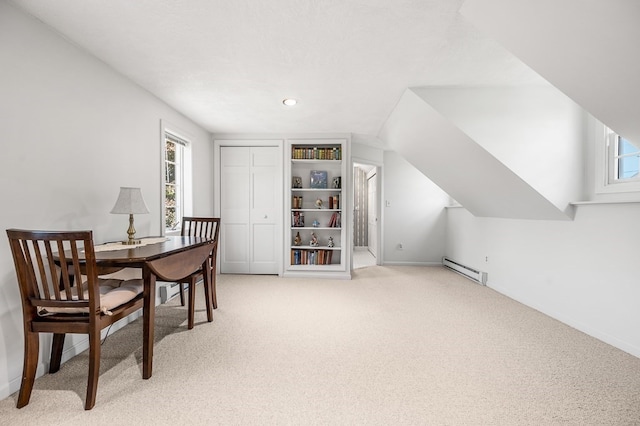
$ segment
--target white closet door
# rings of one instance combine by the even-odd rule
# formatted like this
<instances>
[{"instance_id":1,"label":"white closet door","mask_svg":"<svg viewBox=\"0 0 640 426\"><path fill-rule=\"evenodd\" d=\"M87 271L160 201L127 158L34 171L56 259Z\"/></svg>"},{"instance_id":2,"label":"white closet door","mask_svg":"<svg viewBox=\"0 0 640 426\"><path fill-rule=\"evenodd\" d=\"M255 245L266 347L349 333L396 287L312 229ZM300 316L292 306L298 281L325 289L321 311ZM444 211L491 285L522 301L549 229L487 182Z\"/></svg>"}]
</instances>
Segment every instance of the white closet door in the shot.
<instances>
[{"instance_id":1,"label":"white closet door","mask_svg":"<svg viewBox=\"0 0 640 426\"><path fill-rule=\"evenodd\" d=\"M220 203L221 221L220 273L277 274L279 262L278 255L281 251L279 239L279 206L281 202L279 175L278 151L277 147L221 147L221 199Z\"/></svg>"},{"instance_id":2,"label":"white closet door","mask_svg":"<svg viewBox=\"0 0 640 426\"><path fill-rule=\"evenodd\" d=\"M250 235L249 199L247 195L250 191L251 184L250 177L250 147L221 147L221 218L220 273L249 273L250 265L249 239Z\"/></svg>"},{"instance_id":3,"label":"white closet door","mask_svg":"<svg viewBox=\"0 0 640 426\"><path fill-rule=\"evenodd\" d=\"M250 193L251 251L250 274L277 274L281 250L279 243L281 232L279 232L280 217L279 208L282 191L278 178L280 170L279 153L277 147L252 147L251 152L251 169L250 174L252 182Z\"/></svg>"}]
</instances>

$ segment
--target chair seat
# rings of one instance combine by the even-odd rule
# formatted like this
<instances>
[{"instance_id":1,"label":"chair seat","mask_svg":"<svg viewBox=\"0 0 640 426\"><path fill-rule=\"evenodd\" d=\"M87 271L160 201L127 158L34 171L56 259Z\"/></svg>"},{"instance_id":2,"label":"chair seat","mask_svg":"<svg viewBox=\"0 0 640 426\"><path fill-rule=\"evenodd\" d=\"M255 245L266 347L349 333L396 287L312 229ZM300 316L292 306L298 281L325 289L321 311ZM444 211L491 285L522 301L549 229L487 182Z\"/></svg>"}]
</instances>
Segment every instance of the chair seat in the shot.
<instances>
[{"instance_id":1,"label":"chair seat","mask_svg":"<svg viewBox=\"0 0 640 426\"><path fill-rule=\"evenodd\" d=\"M102 279L98 279L100 298L100 311L105 315L112 315L112 310L134 299L143 292L143 279L137 279L124 280L116 279ZM43 316L58 314L68 314L89 313L89 307L46 307L38 306L38 315ZM88 289L86 287L87 281L82 284L84 289L83 293L85 301L89 299ZM78 300L77 296L73 296L72 300ZM65 299L63 294L61 299Z\"/></svg>"}]
</instances>

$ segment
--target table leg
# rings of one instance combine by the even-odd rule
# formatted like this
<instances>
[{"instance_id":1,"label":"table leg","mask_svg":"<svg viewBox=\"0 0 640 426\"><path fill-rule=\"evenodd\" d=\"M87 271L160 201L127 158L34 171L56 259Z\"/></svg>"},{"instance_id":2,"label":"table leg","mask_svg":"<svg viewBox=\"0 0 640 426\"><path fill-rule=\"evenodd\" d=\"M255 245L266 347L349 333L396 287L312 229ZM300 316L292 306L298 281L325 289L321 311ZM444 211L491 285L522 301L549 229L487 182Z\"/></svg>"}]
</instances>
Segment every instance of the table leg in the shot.
<instances>
[{"instance_id":1,"label":"table leg","mask_svg":"<svg viewBox=\"0 0 640 426\"><path fill-rule=\"evenodd\" d=\"M143 374L142 372L143 379L149 379L152 374L153 351L154 343L155 302L156 282L156 276L146 264L143 268L144 291L143 292L144 303L143 314Z\"/></svg>"}]
</instances>

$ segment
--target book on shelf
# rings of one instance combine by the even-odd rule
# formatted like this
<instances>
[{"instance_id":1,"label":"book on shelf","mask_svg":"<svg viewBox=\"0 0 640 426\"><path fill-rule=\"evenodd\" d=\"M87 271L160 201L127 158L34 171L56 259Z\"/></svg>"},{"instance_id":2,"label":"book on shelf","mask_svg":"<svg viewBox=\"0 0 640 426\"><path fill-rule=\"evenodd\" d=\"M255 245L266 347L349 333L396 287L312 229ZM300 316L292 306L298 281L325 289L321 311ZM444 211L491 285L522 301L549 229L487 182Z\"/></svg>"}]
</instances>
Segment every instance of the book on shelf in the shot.
<instances>
[{"instance_id":1,"label":"book on shelf","mask_svg":"<svg viewBox=\"0 0 640 426\"><path fill-rule=\"evenodd\" d=\"M333 252L332 250L314 249L291 249L291 265L328 265L332 264L332 256Z\"/></svg>"},{"instance_id":2,"label":"book on shelf","mask_svg":"<svg viewBox=\"0 0 640 426\"><path fill-rule=\"evenodd\" d=\"M340 197L338 194L334 194L329 196L329 208L334 209L339 209L340 207Z\"/></svg>"},{"instance_id":3,"label":"book on shelf","mask_svg":"<svg viewBox=\"0 0 640 426\"><path fill-rule=\"evenodd\" d=\"M336 194L337 195L330 195L329 198L328 203L329 209L339 209L339 202L340 196Z\"/></svg>"},{"instance_id":4,"label":"book on shelf","mask_svg":"<svg viewBox=\"0 0 640 426\"><path fill-rule=\"evenodd\" d=\"M340 213L336 212L334 212L331 217L328 224L328 227L339 227L341 226L341 222Z\"/></svg>"},{"instance_id":5,"label":"book on shelf","mask_svg":"<svg viewBox=\"0 0 640 426\"><path fill-rule=\"evenodd\" d=\"M342 158L341 147L338 146L334 147L303 146L298 146L292 145L292 159L297 160L341 160Z\"/></svg>"},{"instance_id":6,"label":"book on shelf","mask_svg":"<svg viewBox=\"0 0 640 426\"><path fill-rule=\"evenodd\" d=\"M292 208L295 209L302 209L303 201L303 197L301 196L293 196L292 203Z\"/></svg>"}]
</instances>

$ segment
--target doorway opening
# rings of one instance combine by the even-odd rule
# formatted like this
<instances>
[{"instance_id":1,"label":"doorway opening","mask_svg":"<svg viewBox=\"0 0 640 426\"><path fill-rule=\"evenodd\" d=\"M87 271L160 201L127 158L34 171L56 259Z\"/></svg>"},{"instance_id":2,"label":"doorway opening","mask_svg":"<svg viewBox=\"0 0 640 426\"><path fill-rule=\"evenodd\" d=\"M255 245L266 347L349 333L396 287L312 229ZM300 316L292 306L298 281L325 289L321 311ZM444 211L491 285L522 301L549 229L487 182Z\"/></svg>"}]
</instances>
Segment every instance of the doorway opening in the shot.
<instances>
[{"instance_id":1,"label":"doorway opening","mask_svg":"<svg viewBox=\"0 0 640 426\"><path fill-rule=\"evenodd\" d=\"M379 224L378 217L378 169L375 165L359 163L354 163L353 168L354 197L353 200L353 251L352 255L353 263L353 269L356 269L379 264L378 259Z\"/></svg>"}]
</instances>

